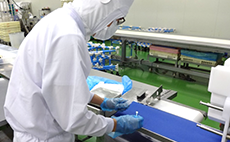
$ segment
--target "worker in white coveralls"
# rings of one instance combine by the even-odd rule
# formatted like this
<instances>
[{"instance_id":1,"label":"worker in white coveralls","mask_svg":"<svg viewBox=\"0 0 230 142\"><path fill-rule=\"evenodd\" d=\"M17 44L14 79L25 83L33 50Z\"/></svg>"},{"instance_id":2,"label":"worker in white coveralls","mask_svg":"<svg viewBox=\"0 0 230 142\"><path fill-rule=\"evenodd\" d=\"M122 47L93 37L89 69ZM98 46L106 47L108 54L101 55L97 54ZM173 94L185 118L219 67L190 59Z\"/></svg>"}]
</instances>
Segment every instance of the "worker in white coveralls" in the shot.
<instances>
[{"instance_id":1,"label":"worker in white coveralls","mask_svg":"<svg viewBox=\"0 0 230 142\"><path fill-rule=\"evenodd\" d=\"M101 136L112 131L126 134L131 133L142 127L143 118L141 116L135 117L131 115L126 115L113 118L107 118L103 116L95 114L87 109L87 104L90 102L100 105L103 110L118 110L125 109L129 106L126 100L120 99L103 99L96 95L90 93L86 81L91 69L91 64L86 43L90 38L90 36L94 36L95 38L104 40L110 38L115 32L120 24L124 22L124 18L134 0L75 0L71 3L65 4L63 7L56 10L42 19L32 30L23 41L19 49L17 57L14 64L9 84L4 107L5 115L7 121L14 131L14 142L74 142L74 134L96 136Z\"/></svg>"}]
</instances>

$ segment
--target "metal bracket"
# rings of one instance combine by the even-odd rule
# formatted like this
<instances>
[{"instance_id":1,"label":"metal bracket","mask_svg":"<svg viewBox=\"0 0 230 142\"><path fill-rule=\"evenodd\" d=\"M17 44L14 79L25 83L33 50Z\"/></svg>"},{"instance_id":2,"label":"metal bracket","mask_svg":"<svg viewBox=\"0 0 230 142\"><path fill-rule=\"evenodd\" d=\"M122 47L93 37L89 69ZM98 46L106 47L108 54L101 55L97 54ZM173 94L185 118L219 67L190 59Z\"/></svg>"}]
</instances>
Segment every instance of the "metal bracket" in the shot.
<instances>
[{"instance_id":1,"label":"metal bracket","mask_svg":"<svg viewBox=\"0 0 230 142\"><path fill-rule=\"evenodd\" d=\"M150 105L152 103L152 99L158 98L156 99L160 100L161 98L161 94L163 90L162 84L151 96L146 99L146 105Z\"/></svg>"}]
</instances>

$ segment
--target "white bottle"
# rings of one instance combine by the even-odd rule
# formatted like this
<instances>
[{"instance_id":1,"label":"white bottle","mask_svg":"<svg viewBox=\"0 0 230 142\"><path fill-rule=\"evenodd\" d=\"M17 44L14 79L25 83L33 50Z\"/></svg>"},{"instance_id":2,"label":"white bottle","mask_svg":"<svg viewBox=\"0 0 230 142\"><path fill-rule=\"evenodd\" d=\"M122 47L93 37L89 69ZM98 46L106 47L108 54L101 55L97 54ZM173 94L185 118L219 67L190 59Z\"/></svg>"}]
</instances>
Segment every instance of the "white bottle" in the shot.
<instances>
[{"instance_id":1,"label":"white bottle","mask_svg":"<svg viewBox=\"0 0 230 142\"><path fill-rule=\"evenodd\" d=\"M0 10L0 22L3 22L2 16L2 12Z\"/></svg>"},{"instance_id":2,"label":"white bottle","mask_svg":"<svg viewBox=\"0 0 230 142\"><path fill-rule=\"evenodd\" d=\"M8 15L6 11L4 11L3 13L2 20L3 18L3 22L8 22L9 20L9 19Z\"/></svg>"},{"instance_id":3,"label":"white bottle","mask_svg":"<svg viewBox=\"0 0 230 142\"><path fill-rule=\"evenodd\" d=\"M3 14L2 18L3 16L2 20L3 18L3 22L7 22L10 21L9 12L9 10L8 3L5 1L2 2L2 8Z\"/></svg>"}]
</instances>

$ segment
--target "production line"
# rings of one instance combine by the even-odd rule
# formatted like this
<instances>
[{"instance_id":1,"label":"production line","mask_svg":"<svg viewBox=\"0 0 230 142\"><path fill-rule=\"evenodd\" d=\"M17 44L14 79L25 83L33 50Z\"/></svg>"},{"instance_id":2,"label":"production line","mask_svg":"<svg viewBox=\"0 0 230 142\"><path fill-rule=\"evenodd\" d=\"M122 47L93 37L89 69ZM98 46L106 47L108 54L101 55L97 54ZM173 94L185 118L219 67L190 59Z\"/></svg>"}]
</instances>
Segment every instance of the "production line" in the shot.
<instances>
[{"instance_id":1,"label":"production line","mask_svg":"<svg viewBox=\"0 0 230 142\"><path fill-rule=\"evenodd\" d=\"M144 127L136 133L132 135L122 136L115 139L110 139L110 141L121 141L125 139L136 138L133 136L138 134L140 139L145 139L144 135L151 137L152 141L156 140L165 142L170 141L183 141L187 138L192 141L198 141L196 142L207 140L211 142L220 141L221 136L200 128L200 127L195 126L200 123L204 117L205 113L199 111L180 104L174 102L169 99L176 97L177 92L172 90L166 90L161 86L156 87L139 82L135 81L132 81L133 85L132 89L123 95L107 93L110 96L102 96L105 97L121 97L128 100L133 101L129 109L123 112L115 112L106 114L100 110L97 106L89 105L88 108L94 112L98 114L102 114L107 116L116 115L131 114L135 114L137 110L140 116L141 114L145 118ZM3 106L5 94L7 89L8 81L10 77L12 66L12 62L6 64L2 63L1 65L0 74L5 78L1 78L1 95L2 99L0 104ZM116 81L121 82L121 77L92 69L89 76L98 76L110 79ZM17 50L11 49L7 46L1 44L1 54L3 51L12 57L17 54ZM0 127L6 124L2 107L1 106L0 119ZM182 133L186 137L181 137ZM174 130L172 134L172 128ZM194 139L190 139L191 136Z\"/></svg>"},{"instance_id":2,"label":"production line","mask_svg":"<svg viewBox=\"0 0 230 142\"><path fill-rule=\"evenodd\" d=\"M230 53L230 41L226 40L209 38L175 35L183 33L181 26L167 24L162 28L155 25L146 29L139 26L123 26L124 22L129 19L126 15L134 0L117 1L107 0L90 1L86 0L76 0L49 14L52 9L44 7L39 11L41 21L34 27L36 16L25 21L26 17L22 16L23 29L19 26L16 31L24 30L26 37L19 50L0 44L0 127L4 128L8 121L9 126L14 130L14 141L44 141L67 142L85 141L93 136L97 136L97 142L131 142L135 141L146 142L220 142L230 142L230 136L228 135L230 118L230 101L228 85L230 78L230 59L226 60ZM177 90L164 89L164 85L154 86L132 80L126 75L134 70L127 72L119 69L119 67L131 67L148 68L150 73L146 82L151 83L154 77L151 72L160 73L193 81L193 77L209 79L208 91L212 93L210 103L201 101L199 103L208 107L208 113L173 101L173 97L177 102ZM5 27L5 24L14 23L20 23L4 19L8 12L15 16L13 5L8 1L4 0L3 15L0 28L6 34L0 34L0 39L9 46L9 39L2 38L9 35L6 31L14 26ZM201 124L201 120L208 118L220 124L220 130ZM20 7L13 1L26 15L31 8ZM19 48L20 43L24 38L24 33L17 47L10 38L11 46ZM191 96L204 95L200 99L207 94L191 92ZM88 135L85 139L79 140L77 135ZM92 37L101 43L87 42ZM126 56L127 47L131 48L130 56ZM177 82L178 87L188 87ZM118 70L125 75L123 77L119 76ZM157 8L156 17L161 15ZM14 60L17 54L19 55L14 65ZM117 41L119 46L112 45ZM13 7L8 10L8 4ZM124 30L119 30L115 33L118 27ZM121 46L121 56L118 55ZM188 30L199 31L195 28ZM111 46L106 45L110 40ZM182 10L183 17L187 17ZM161 25L158 18L154 18ZM183 20L183 27L187 27ZM114 12L108 15L110 10ZM162 13L168 13L167 9ZM48 14L49 18L43 17ZM178 28L167 28L172 26ZM143 54L139 54L142 49ZM147 18L152 20L151 16Z\"/></svg>"},{"instance_id":3,"label":"production line","mask_svg":"<svg viewBox=\"0 0 230 142\"><path fill-rule=\"evenodd\" d=\"M151 68L162 69L168 70L176 73L180 73L199 77L208 79L209 77L209 71L205 72L196 71L195 69L191 70L184 68L180 67L182 63L191 63L193 62L182 61L184 60L179 60L179 58L175 59L175 63L173 66L156 62L151 62L148 60L132 58L128 58L126 54L126 48L129 42L133 42L137 44L142 42L145 43L150 43L154 45L166 46L168 47L186 49L199 51L206 52L211 52L225 54L229 55L230 51L230 41L228 40L220 39L208 38L200 37L188 36L176 35L160 33L156 33L139 31L121 30L117 30L117 31L113 37L113 38L117 40L117 39L122 41L122 51L121 56L113 56L114 59L120 59L122 64L132 62L138 63L139 64L148 66L151 70ZM154 58L160 58L168 60L173 60L172 59L165 57L160 57L154 56ZM201 65L203 64L197 64L197 66ZM214 64L207 61L208 62L210 63L207 64ZM218 63L215 64L216 66ZM149 57L151 56L150 54Z\"/></svg>"},{"instance_id":4,"label":"production line","mask_svg":"<svg viewBox=\"0 0 230 142\"><path fill-rule=\"evenodd\" d=\"M189 49L196 49L199 51L204 51L221 52L225 52L230 53L230 49L229 44L230 46L230 42L229 40L210 38L198 37L192 36L188 36L176 35L160 33L145 32L137 31L121 30L117 30L115 34L114 33L114 37L120 38L124 40L136 41L143 42L147 42L158 45L162 45L174 47L179 47Z\"/></svg>"},{"instance_id":5,"label":"production line","mask_svg":"<svg viewBox=\"0 0 230 142\"><path fill-rule=\"evenodd\" d=\"M102 70L110 70L119 72L118 71L118 65L113 65L111 62L111 57L112 53L117 52L118 52L119 48L120 48L119 46L115 47L111 46L105 46L105 44L101 44L89 42L86 44L88 45L88 49L91 60L92 66L93 69ZM107 61L109 61L109 64L104 63Z\"/></svg>"}]
</instances>

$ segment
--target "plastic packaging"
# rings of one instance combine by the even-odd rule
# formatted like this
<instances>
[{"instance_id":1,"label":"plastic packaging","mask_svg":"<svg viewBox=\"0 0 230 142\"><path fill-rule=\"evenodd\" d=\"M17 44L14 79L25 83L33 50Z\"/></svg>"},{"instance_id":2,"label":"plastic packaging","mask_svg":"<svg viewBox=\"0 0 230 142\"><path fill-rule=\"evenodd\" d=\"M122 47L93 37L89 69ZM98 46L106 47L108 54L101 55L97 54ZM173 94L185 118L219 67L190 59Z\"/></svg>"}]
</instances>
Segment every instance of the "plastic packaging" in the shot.
<instances>
[{"instance_id":1,"label":"plastic packaging","mask_svg":"<svg viewBox=\"0 0 230 142\"><path fill-rule=\"evenodd\" d=\"M129 77L125 75L125 76L122 77L122 82L123 83L119 82L105 78L96 76L89 76L87 79L87 83L90 91L91 89L92 91L92 88L100 82L104 82L106 84L122 84L124 87L123 93L122 94L126 93L128 91L132 88L132 81Z\"/></svg>"},{"instance_id":2,"label":"plastic packaging","mask_svg":"<svg viewBox=\"0 0 230 142\"><path fill-rule=\"evenodd\" d=\"M122 77L122 83L124 87L124 90L122 94L124 94L130 90L132 89L132 82L129 77L125 75L125 76Z\"/></svg>"},{"instance_id":3,"label":"plastic packaging","mask_svg":"<svg viewBox=\"0 0 230 142\"><path fill-rule=\"evenodd\" d=\"M20 45L24 39L24 32L16 32L18 33L13 33L9 34L11 45L12 47L19 48Z\"/></svg>"},{"instance_id":4,"label":"plastic packaging","mask_svg":"<svg viewBox=\"0 0 230 142\"><path fill-rule=\"evenodd\" d=\"M223 55L219 53L205 52L203 52L190 50L186 50L182 49L181 51L181 55L182 55L194 58L203 59L203 60L216 61Z\"/></svg>"}]
</instances>

